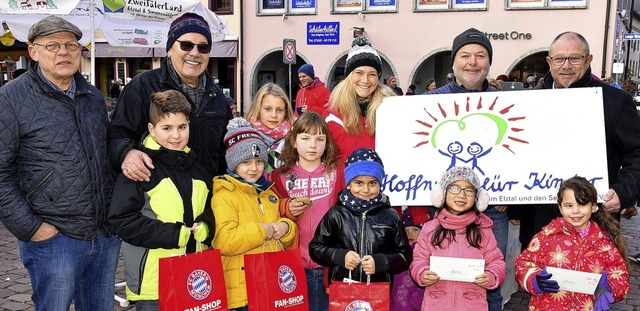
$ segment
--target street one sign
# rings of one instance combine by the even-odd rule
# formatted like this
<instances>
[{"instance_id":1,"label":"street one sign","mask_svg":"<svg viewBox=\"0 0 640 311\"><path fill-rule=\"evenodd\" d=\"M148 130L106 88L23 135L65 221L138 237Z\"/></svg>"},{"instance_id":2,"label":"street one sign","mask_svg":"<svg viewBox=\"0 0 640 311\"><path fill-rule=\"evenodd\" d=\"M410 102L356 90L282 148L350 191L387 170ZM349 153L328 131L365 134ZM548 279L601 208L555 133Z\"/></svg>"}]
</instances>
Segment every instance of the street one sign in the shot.
<instances>
[{"instance_id":1,"label":"street one sign","mask_svg":"<svg viewBox=\"0 0 640 311\"><path fill-rule=\"evenodd\" d=\"M629 34L624 34L624 40L640 40L640 33L627 33Z\"/></svg>"},{"instance_id":2,"label":"street one sign","mask_svg":"<svg viewBox=\"0 0 640 311\"><path fill-rule=\"evenodd\" d=\"M283 63L286 64L296 64L296 40L294 39L283 39Z\"/></svg>"}]
</instances>

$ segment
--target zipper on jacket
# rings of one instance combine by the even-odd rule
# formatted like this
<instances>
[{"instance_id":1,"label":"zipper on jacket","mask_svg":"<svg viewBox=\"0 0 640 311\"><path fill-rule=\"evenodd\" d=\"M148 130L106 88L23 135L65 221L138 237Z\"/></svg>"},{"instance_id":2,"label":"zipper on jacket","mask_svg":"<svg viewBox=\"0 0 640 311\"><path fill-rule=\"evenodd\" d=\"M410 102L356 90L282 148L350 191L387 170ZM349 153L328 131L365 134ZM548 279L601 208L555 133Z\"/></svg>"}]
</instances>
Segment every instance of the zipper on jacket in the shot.
<instances>
[{"instance_id":1,"label":"zipper on jacket","mask_svg":"<svg viewBox=\"0 0 640 311\"><path fill-rule=\"evenodd\" d=\"M50 178L54 171L54 170L55 169L51 168L50 169L46 171L44 175L37 179L33 186L27 191L26 196L26 200L30 202L30 197Z\"/></svg>"},{"instance_id":2,"label":"zipper on jacket","mask_svg":"<svg viewBox=\"0 0 640 311\"><path fill-rule=\"evenodd\" d=\"M258 200L259 205L262 215L265 215L264 209L262 203L261 205L261 201L259 197Z\"/></svg>"},{"instance_id":3,"label":"zipper on jacket","mask_svg":"<svg viewBox=\"0 0 640 311\"><path fill-rule=\"evenodd\" d=\"M360 240L359 249L359 254L361 258L365 256L364 254L365 248L364 250L365 227L366 217L366 213L369 211L365 211L361 216ZM361 263L359 268L360 272L359 281L362 281L362 275L365 274Z\"/></svg>"}]
</instances>

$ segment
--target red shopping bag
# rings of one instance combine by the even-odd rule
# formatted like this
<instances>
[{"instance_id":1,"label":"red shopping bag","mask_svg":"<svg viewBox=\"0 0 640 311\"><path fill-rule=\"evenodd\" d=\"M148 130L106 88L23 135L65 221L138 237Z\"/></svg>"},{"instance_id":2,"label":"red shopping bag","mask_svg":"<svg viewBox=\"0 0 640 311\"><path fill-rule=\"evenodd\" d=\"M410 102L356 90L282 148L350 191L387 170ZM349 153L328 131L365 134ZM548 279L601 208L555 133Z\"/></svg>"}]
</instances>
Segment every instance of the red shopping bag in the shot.
<instances>
[{"instance_id":1,"label":"red shopping bag","mask_svg":"<svg viewBox=\"0 0 640 311\"><path fill-rule=\"evenodd\" d=\"M386 282L366 283L333 281L330 286L329 301L329 311L363 310L370 311L390 311L390 283Z\"/></svg>"},{"instance_id":2,"label":"red shopping bag","mask_svg":"<svg viewBox=\"0 0 640 311\"><path fill-rule=\"evenodd\" d=\"M201 252L191 253L186 255L161 258L159 262L159 302L160 310L218 310L222 311L227 310L227 298L220 250L206 250Z\"/></svg>"},{"instance_id":3,"label":"red shopping bag","mask_svg":"<svg viewBox=\"0 0 640 311\"><path fill-rule=\"evenodd\" d=\"M250 311L279 311L283 310L290 311L309 311L308 295L305 271L299 249L283 250L283 251L244 255L246 282L248 305Z\"/></svg>"}]
</instances>

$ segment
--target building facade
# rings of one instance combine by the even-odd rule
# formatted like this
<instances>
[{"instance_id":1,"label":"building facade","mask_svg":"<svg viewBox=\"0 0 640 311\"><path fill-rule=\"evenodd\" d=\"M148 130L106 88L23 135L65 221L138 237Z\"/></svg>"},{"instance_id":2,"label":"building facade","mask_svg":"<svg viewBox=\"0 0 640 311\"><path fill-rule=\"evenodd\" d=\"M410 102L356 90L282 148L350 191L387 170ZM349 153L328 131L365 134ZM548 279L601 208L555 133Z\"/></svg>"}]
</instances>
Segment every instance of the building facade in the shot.
<instances>
[{"instance_id":1,"label":"building facade","mask_svg":"<svg viewBox=\"0 0 640 311\"><path fill-rule=\"evenodd\" d=\"M244 2L242 22L241 55L242 60L243 106L247 109L253 95L262 83L270 80L288 89L291 82L291 92L294 96L297 89L297 68L306 63L314 64L316 76L331 87L340 80L348 51L355 35L364 34L379 52L383 60L382 79L390 74L396 76L400 87L405 91L410 84L416 84L416 93L424 92L426 80L435 79L439 86L446 83L446 76L451 70L451 44L454 37L466 29L473 27L485 32L492 42L493 58L490 77L506 74L514 81L526 82L532 74L538 81L549 69L545 59L550 43L560 32L573 31L581 33L589 42L593 56L592 70L595 75L601 77L613 76L613 64L618 46L616 26L622 22L617 8L621 1L599 0L570 1L564 0L331 0L324 1L302 0L252 0ZM284 64L285 58L283 39L294 39L296 56L289 75L289 65Z\"/></svg>"}]
</instances>

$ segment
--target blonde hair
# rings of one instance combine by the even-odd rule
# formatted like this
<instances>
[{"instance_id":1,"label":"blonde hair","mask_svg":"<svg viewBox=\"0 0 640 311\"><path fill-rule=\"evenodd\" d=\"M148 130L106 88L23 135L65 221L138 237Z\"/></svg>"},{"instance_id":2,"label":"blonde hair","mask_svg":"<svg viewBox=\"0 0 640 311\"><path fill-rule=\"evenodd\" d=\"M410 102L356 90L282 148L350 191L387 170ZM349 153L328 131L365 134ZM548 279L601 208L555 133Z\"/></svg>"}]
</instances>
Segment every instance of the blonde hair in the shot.
<instances>
[{"instance_id":1,"label":"blonde hair","mask_svg":"<svg viewBox=\"0 0 640 311\"><path fill-rule=\"evenodd\" d=\"M350 81L354 71L352 71L346 78L337 85L331 93L329 102L331 109L335 111L340 115L346 132L352 135L363 135L360 121L361 112L358 103L358 98L354 84ZM369 135L374 135L376 126L376 111L385 96L397 96L389 87L381 84L378 77L377 87L372 94L366 113L365 117Z\"/></svg>"},{"instance_id":2,"label":"blonde hair","mask_svg":"<svg viewBox=\"0 0 640 311\"><path fill-rule=\"evenodd\" d=\"M285 119L291 123L293 123L294 119L293 109L292 108L288 97L285 91L279 86L273 83L267 83L260 88L256 94L253 100L251 105L248 110L246 115L246 119L249 123L253 125L260 118L260 114L263 98L267 95L271 95L280 98L284 101L286 110L285 115Z\"/></svg>"}]
</instances>

